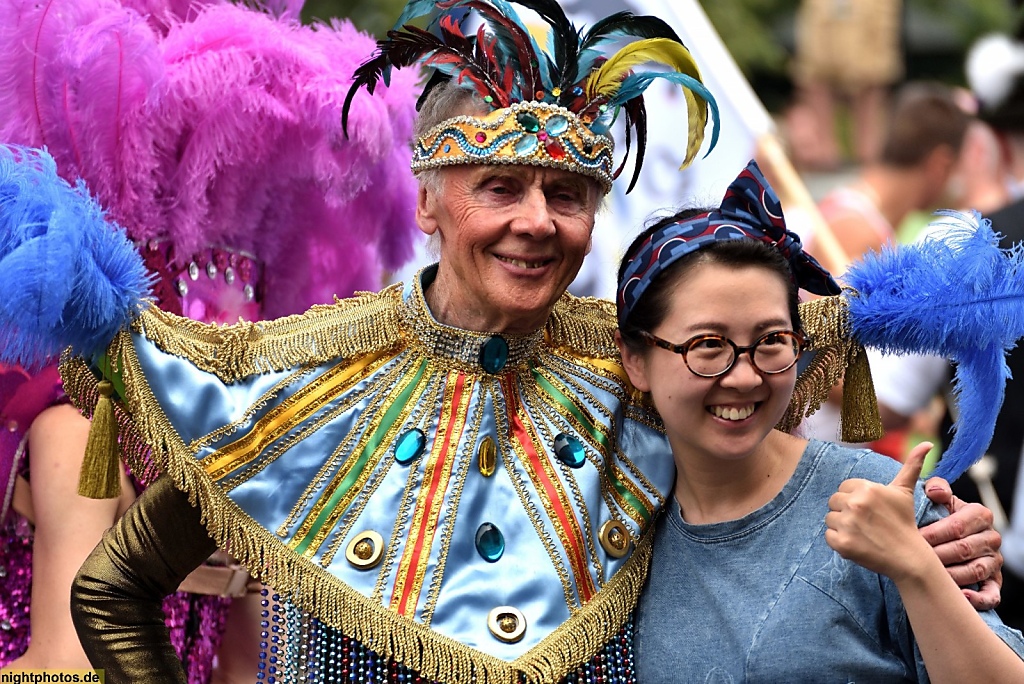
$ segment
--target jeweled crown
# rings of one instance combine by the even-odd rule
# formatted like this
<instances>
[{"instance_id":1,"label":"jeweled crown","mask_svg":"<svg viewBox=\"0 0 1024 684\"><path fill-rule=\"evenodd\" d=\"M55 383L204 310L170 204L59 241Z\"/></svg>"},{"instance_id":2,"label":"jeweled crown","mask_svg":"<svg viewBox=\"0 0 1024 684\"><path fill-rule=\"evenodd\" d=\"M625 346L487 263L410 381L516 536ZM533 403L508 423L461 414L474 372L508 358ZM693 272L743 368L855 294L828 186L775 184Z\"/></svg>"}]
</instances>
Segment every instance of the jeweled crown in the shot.
<instances>
[{"instance_id":1,"label":"jeweled crown","mask_svg":"<svg viewBox=\"0 0 1024 684\"><path fill-rule=\"evenodd\" d=\"M609 137L593 133L574 113L560 106L539 102L520 102L481 117L460 116L444 121L415 143L411 168L416 172L456 164L522 164L558 168L595 178L606 192L610 190L613 178L613 142Z\"/></svg>"}]
</instances>

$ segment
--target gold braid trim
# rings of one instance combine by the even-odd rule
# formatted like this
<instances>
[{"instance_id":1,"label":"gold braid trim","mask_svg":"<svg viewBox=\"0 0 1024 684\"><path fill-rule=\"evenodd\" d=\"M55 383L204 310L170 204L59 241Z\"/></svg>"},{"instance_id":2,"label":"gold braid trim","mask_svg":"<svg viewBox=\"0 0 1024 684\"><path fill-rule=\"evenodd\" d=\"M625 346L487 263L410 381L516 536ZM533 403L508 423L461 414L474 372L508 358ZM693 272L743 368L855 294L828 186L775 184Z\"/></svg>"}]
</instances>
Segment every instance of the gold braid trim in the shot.
<instances>
[{"instance_id":1,"label":"gold braid trim","mask_svg":"<svg viewBox=\"0 0 1024 684\"><path fill-rule=\"evenodd\" d=\"M592 658L617 635L635 608L650 566L654 527L637 543L632 556L588 604L578 609L566 622L527 653L512 662L501 660L429 629L356 592L320 566L290 550L279 538L246 515L205 473L168 420L145 379L128 331L121 331L107 349L114 371L123 380L124 394L115 406L122 424L122 452L131 467L155 476L157 470L168 474L201 511L204 525L215 542L239 560L254 576L324 622L434 681L464 681L469 673L479 684L514 684L557 681ZM327 359L384 344L393 344L400 333L393 318L400 291L388 289L379 296L360 297L357 304L370 303L373 313L350 312L351 300L264 325L207 326L153 311L139 327L165 350L205 361L204 368L226 380L273 367L285 368L310 361L310 356ZM614 355L614 320L607 305L596 300L570 298L559 303L560 312L549 321L548 335L560 344L579 344L592 355ZM65 353L60 364L66 393L77 406L91 412L97 395L96 376L84 361ZM344 323L355 337L351 340L309 329L323 321L330 331ZM252 344L259 352L243 353L242 346ZM177 335L172 326L185 326L186 332ZM236 356L221 353L226 343Z\"/></svg>"},{"instance_id":2,"label":"gold braid trim","mask_svg":"<svg viewBox=\"0 0 1024 684\"><path fill-rule=\"evenodd\" d=\"M813 360L798 378L789 407L777 427L784 432L792 432L803 419L818 410L827 398L831 389L843 377L843 404L841 418L841 439L850 442L863 442L879 439L883 434L868 360L864 349L851 335L847 297L857 295L849 288L846 294L812 300L800 304L800 314L803 325L811 340L810 348L816 352Z\"/></svg>"}]
</instances>

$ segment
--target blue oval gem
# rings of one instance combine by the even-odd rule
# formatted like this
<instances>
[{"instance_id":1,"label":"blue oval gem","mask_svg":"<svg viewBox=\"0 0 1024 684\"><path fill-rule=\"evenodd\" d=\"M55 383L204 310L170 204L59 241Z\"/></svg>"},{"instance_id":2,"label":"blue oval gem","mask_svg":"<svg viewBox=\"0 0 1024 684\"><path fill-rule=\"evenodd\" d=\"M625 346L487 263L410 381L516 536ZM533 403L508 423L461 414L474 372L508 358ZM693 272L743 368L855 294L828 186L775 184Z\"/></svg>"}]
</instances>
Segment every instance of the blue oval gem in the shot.
<instances>
[{"instance_id":1,"label":"blue oval gem","mask_svg":"<svg viewBox=\"0 0 1024 684\"><path fill-rule=\"evenodd\" d=\"M557 458L567 465L573 468L580 468L586 461L584 448L581 442L576 438L565 433L559 433L554 440L554 448Z\"/></svg>"},{"instance_id":2,"label":"blue oval gem","mask_svg":"<svg viewBox=\"0 0 1024 684\"><path fill-rule=\"evenodd\" d=\"M538 138L534 135L525 135L518 140L514 145L514 149L517 156L527 156L536 150L538 146Z\"/></svg>"},{"instance_id":3,"label":"blue oval gem","mask_svg":"<svg viewBox=\"0 0 1024 684\"><path fill-rule=\"evenodd\" d=\"M546 123L545 128L549 135L558 137L567 131L569 124L568 119L561 115L554 115L549 117Z\"/></svg>"},{"instance_id":4,"label":"blue oval gem","mask_svg":"<svg viewBox=\"0 0 1024 684\"><path fill-rule=\"evenodd\" d=\"M489 373L496 373L503 369L508 359L509 350L507 342L500 336L495 335L490 338L481 346L480 353L480 363L484 370Z\"/></svg>"},{"instance_id":5,"label":"blue oval gem","mask_svg":"<svg viewBox=\"0 0 1024 684\"><path fill-rule=\"evenodd\" d=\"M497 527L491 523L482 523L478 529L476 534L475 541L476 547L478 552L485 561L493 563L499 560L502 556L505 549L505 541L503 535Z\"/></svg>"},{"instance_id":6,"label":"blue oval gem","mask_svg":"<svg viewBox=\"0 0 1024 684\"><path fill-rule=\"evenodd\" d=\"M402 465L406 465L415 459L423 453L425 445L425 436L423 432L416 427L405 432L398 438L395 448L395 460Z\"/></svg>"}]
</instances>

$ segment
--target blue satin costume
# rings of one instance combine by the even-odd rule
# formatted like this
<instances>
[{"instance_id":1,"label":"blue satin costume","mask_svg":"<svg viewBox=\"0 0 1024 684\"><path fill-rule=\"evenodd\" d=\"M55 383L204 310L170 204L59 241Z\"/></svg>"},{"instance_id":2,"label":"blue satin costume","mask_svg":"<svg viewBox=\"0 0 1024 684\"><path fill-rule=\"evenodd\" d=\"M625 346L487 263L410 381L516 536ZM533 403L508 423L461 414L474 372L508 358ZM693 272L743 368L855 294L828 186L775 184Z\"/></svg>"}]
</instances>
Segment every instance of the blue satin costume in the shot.
<instances>
[{"instance_id":1,"label":"blue satin costume","mask_svg":"<svg viewBox=\"0 0 1024 684\"><path fill-rule=\"evenodd\" d=\"M390 661L429 681L633 681L630 621L650 560L652 524L674 480L674 467L658 417L629 384L614 344L614 308L606 302L563 295L544 329L527 336L498 336L449 328L433 320L422 294L436 270L423 270L412 285L366 294L278 321L210 327L151 309L108 348L113 380L134 427L121 437L130 462L134 440L151 444L156 462L201 507L210 536L229 547L252 572L281 593L280 631L300 632L301 653L275 649L271 681L293 681L300 661L320 673L314 679L332 681L333 650L343 642L347 662L363 656L350 680L374 681ZM83 404L88 404L95 378L83 362L67 360L64 369Z\"/></svg>"}]
</instances>

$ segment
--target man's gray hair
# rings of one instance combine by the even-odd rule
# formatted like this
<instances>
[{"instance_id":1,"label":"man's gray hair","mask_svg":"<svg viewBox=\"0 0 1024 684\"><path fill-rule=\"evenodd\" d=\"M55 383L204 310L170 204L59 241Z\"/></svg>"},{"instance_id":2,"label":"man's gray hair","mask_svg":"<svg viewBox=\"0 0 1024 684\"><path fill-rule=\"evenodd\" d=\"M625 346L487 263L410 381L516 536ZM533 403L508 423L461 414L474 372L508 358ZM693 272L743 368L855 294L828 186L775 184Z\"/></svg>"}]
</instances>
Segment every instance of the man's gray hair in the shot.
<instances>
[{"instance_id":1,"label":"man's gray hair","mask_svg":"<svg viewBox=\"0 0 1024 684\"><path fill-rule=\"evenodd\" d=\"M415 120L413 132L415 141L421 139L440 123L459 115L484 116L491 110L479 99L475 93L459 86L454 81L449 81L433 88L424 101ZM421 185L435 192L441 192L441 176L440 169L428 169L417 173L417 179Z\"/></svg>"}]
</instances>

